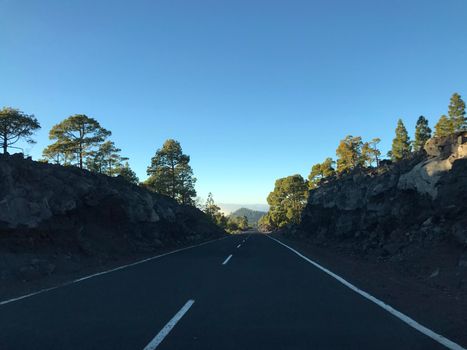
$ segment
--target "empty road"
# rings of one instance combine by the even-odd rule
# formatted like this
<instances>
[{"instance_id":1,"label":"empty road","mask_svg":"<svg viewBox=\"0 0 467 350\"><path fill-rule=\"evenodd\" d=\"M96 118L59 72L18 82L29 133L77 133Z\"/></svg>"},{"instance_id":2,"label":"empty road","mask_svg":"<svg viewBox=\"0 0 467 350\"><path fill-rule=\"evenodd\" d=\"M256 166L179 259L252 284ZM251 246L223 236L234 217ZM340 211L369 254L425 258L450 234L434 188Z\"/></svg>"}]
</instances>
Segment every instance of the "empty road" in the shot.
<instances>
[{"instance_id":1,"label":"empty road","mask_svg":"<svg viewBox=\"0 0 467 350\"><path fill-rule=\"evenodd\" d=\"M178 252L22 299L0 305L0 350L27 349L100 349L146 349L311 349L447 349L444 346L413 328L374 303L358 294L279 243L262 234L232 236Z\"/></svg>"}]
</instances>

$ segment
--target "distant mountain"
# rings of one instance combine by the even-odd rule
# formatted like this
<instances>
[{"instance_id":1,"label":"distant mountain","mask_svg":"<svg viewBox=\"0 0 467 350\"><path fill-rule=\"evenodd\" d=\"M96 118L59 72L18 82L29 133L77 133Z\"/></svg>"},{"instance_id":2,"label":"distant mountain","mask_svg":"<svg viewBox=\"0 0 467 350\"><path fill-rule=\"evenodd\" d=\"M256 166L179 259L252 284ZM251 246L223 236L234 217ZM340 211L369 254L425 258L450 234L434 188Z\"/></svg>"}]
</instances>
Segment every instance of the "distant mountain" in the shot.
<instances>
[{"instance_id":1,"label":"distant mountain","mask_svg":"<svg viewBox=\"0 0 467 350\"><path fill-rule=\"evenodd\" d=\"M266 212L269 210L269 206L266 204L243 204L223 203L216 204L220 207L222 212L227 215L241 208L245 208L258 211L262 211Z\"/></svg>"},{"instance_id":2,"label":"distant mountain","mask_svg":"<svg viewBox=\"0 0 467 350\"><path fill-rule=\"evenodd\" d=\"M254 227L256 227L259 220L262 216L266 214L266 213L267 212L263 211L252 210L248 208L241 208L231 213L230 216L236 216L241 217L245 216L248 220L248 224Z\"/></svg>"}]
</instances>

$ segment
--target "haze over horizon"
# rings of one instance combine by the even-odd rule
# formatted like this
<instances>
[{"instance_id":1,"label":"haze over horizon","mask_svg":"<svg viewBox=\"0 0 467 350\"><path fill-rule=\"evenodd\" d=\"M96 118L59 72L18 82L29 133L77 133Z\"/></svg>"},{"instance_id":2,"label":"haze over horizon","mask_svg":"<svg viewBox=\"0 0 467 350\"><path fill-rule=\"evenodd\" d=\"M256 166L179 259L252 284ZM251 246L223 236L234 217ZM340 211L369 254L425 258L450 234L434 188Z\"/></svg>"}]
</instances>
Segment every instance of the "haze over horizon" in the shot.
<instances>
[{"instance_id":1,"label":"haze over horizon","mask_svg":"<svg viewBox=\"0 0 467 350\"><path fill-rule=\"evenodd\" d=\"M35 137L37 145L23 146L34 159L41 158L42 149L50 143L47 136L51 127L70 115L82 113L97 119L102 126L112 131L112 138L142 181L146 178L146 168L155 152L168 137L180 141L185 153L190 155L200 197L206 198L208 192L212 192L217 203L264 204L277 178L297 173L307 176L313 164L334 156L338 142L347 135L362 136L365 141L380 136L383 154L389 150L398 118L402 118L412 137L416 120L421 114L428 118L432 129L441 114L445 113L453 91L467 96L467 47L462 44L467 32L466 20L467 2L462 0L436 1L292 1L206 1L119 1L107 2L86 1L65 2L57 0L17 1L0 0L2 53L0 57L0 106L12 106L37 117L43 127Z\"/></svg>"}]
</instances>

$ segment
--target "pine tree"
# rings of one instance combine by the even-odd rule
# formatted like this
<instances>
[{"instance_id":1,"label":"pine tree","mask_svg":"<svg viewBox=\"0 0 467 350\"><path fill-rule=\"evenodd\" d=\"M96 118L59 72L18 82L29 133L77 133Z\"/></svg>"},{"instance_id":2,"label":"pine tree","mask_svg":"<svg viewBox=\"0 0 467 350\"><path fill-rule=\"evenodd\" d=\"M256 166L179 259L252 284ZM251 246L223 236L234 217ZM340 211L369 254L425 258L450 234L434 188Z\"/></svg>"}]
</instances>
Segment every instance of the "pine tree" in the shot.
<instances>
[{"instance_id":1,"label":"pine tree","mask_svg":"<svg viewBox=\"0 0 467 350\"><path fill-rule=\"evenodd\" d=\"M380 138L374 138L369 142L370 148L371 150L370 155L372 158L372 162L371 160L370 167L373 163L373 161L375 162L376 166L379 166L379 162L380 160L381 152L378 148L378 144L382 141L381 140Z\"/></svg>"},{"instance_id":2,"label":"pine tree","mask_svg":"<svg viewBox=\"0 0 467 350\"><path fill-rule=\"evenodd\" d=\"M452 124L452 127L454 132L458 131L462 131L467 129L467 119L465 116L465 103L461 97L458 93L454 93L450 99L450 103L448 107L448 113L449 119Z\"/></svg>"},{"instance_id":3,"label":"pine tree","mask_svg":"<svg viewBox=\"0 0 467 350\"><path fill-rule=\"evenodd\" d=\"M280 228L290 223L299 223L302 210L305 206L308 195L307 185L302 176L297 174L276 180L274 191L268 195L267 199L270 209L265 219L275 228Z\"/></svg>"},{"instance_id":4,"label":"pine tree","mask_svg":"<svg viewBox=\"0 0 467 350\"><path fill-rule=\"evenodd\" d=\"M439 120L437 124L435 126L435 136L438 137L442 137L447 136L453 133L454 131L453 125L446 115L442 115Z\"/></svg>"},{"instance_id":5,"label":"pine tree","mask_svg":"<svg viewBox=\"0 0 467 350\"><path fill-rule=\"evenodd\" d=\"M395 130L396 135L393 140L391 152L391 157L393 161L398 161L404 159L408 157L411 151L411 145L409 137L406 129L402 120L400 118L397 123L396 132Z\"/></svg>"},{"instance_id":6,"label":"pine tree","mask_svg":"<svg viewBox=\"0 0 467 350\"><path fill-rule=\"evenodd\" d=\"M146 187L154 191L168 196L176 200L182 204L194 205L194 198L196 194L194 187L196 180L193 175L192 167L189 165L190 157L182 152L181 146L179 142L172 139L165 141L162 148L158 149L154 157L152 158L151 163L147 170L149 177L145 183Z\"/></svg>"},{"instance_id":7,"label":"pine tree","mask_svg":"<svg viewBox=\"0 0 467 350\"><path fill-rule=\"evenodd\" d=\"M125 163L125 164L117 169L117 175L121 177L127 181L136 185L139 183L139 179L136 174L130 167L128 162Z\"/></svg>"},{"instance_id":8,"label":"pine tree","mask_svg":"<svg viewBox=\"0 0 467 350\"><path fill-rule=\"evenodd\" d=\"M362 156L362 149L363 143L361 137L355 137L348 135L345 139L341 140L338 147L336 151L337 158L337 172L342 173L353 169L362 164L363 161Z\"/></svg>"},{"instance_id":9,"label":"pine tree","mask_svg":"<svg viewBox=\"0 0 467 350\"><path fill-rule=\"evenodd\" d=\"M205 213L211 220L213 222L220 227L224 229L227 227L228 220L222 212L219 206L215 204L212 193L210 191L209 193L206 202L204 206L203 210Z\"/></svg>"},{"instance_id":10,"label":"pine tree","mask_svg":"<svg viewBox=\"0 0 467 350\"><path fill-rule=\"evenodd\" d=\"M179 184L178 191L178 195L176 198L181 204L194 206L195 202L194 200L197 194L195 188L196 179L193 175L193 171L191 166L187 163L180 164L178 171Z\"/></svg>"},{"instance_id":11,"label":"pine tree","mask_svg":"<svg viewBox=\"0 0 467 350\"><path fill-rule=\"evenodd\" d=\"M414 147L414 151L417 152L421 150L424 146L427 140L430 139L432 130L429 128L428 121L424 116L420 116L417 121L415 131L415 139L413 147Z\"/></svg>"},{"instance_id":12,"label":"pine tree","mask_svg":"<svg viewBox=\"0 0 467 350\"><path fill-rule=\"evenodd\" d=\"M76 160L76 154L69 149L66 143L62 143L61 141L59 141L47 146L42 153L45 161L50 161L56 164L67 166L72 165Z\"/></svg>"},{"instance_id":13,"label":"pine tree","mask_svg":"<svg viewBox=\"0 0 467 350\"><path fill-rule=\"evenodd\" d=\"M371 141L363 143L363 145L361 151L361 164L366 167L372 167L374 163L377 167L379 164L379 158L381 154L381 152L377 147L377 145L382 141L378 138L375 138L371 140Z\"/></svg>"},{"instance_id":14,"label":"pine tree","mask_svg":"<svg viewBox=\"0 0 467 350\"><path fill-rule=\"evenodd\" d=\"M244 231L248 229L249 227L248 220L246 216L242 216L244 217L239 217L239 226L240 230Z\"/></svg>"},{"instance_id":15,"label":"pine tree","mask_svg":"<svg viewBox=\"0 0 467 350\"><path fill-rule=\"evenodd\" d=\"M3 154L8 154L8 148L22 139L29 143L35 143L31 137L36 130L40 129L40 125L36 118L32 115L28 115L16 109L6 107L0 110L0 143L2 144Z\"/></svg>"},{"instance_id":16,"label":"pine tree","mask_svg":"<svg viewBox=\"0 0 467 350\"><path fill-rule=\"evenodd\" d=\"M213 218L215 214L219 211L219 207L216 205L215 204L212 193L210 192L209 192L204 208L204 212L209 216Z\"/></svg>"},{"instance_id":17,"label":"pine tree","mask_svg":"<svg viewBox=\"0 0 467 350\"><path fill-rule=\"evenodd\" d=\"M65 154L74 154L78 160L78 166L82 169L85 161L88 156L93 154L93 148L98 145L111 135L111 132L101 127L99 123L96 120L85 115L72 115L58 124L52 127L49 133L49 140L55 140L56 142L44 150L44 155L53 153L60 150Z\"/></svg>"},{"instance_id":18,"label":"pine tree","mask_svg":"<svg viewBox=\"0 0 467 350\"><path fill-rule=\"evenodd\" d=\"M316 164L312 166L311 171L308 177L308 185L309 189L313 189L319 186L320 181L326 178L335 174L335 171L333 167L334 163L335 163L332 158L326 158L324 162Z\"/></svg>"},{"instance_id":19,"label":"pine tree","mask_svg":"<svg viewBox=\"0 0 467 350\"><path fill-rule=\"evenodd\" d=\"M120 155L121 149L116 147L113 141L106 141L100 145L97 151L92 151L87 159L86 164L87 168L92 171L105 174L109 176L114 176L119 175L119 171L123 166L123 162L129 159Z\"/></svg>"}]
</instances>

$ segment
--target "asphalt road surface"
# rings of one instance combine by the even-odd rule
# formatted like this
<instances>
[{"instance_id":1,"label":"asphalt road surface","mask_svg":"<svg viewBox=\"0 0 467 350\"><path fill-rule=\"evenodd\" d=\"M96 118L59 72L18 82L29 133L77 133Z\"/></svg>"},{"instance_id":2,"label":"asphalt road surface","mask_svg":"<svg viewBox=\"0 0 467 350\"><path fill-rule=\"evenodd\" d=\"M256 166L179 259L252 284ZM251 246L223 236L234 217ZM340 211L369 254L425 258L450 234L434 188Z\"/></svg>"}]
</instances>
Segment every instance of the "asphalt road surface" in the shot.
<instances>
[{"instance_id":1,"label":"asphalt road surface","mask_svg":"<svg viewBox=\"0 0 467 350\"><path fill-rule=\"evenodd\" d=\"M442 345L411 327L393 315L331 277L274 240L259 234L233 236L188 249L9 303L0 305L0 350L29 349L63 350L68 349L146 349L255 349L392 349L447 349Z\"/></svg>"}]
</instances>

